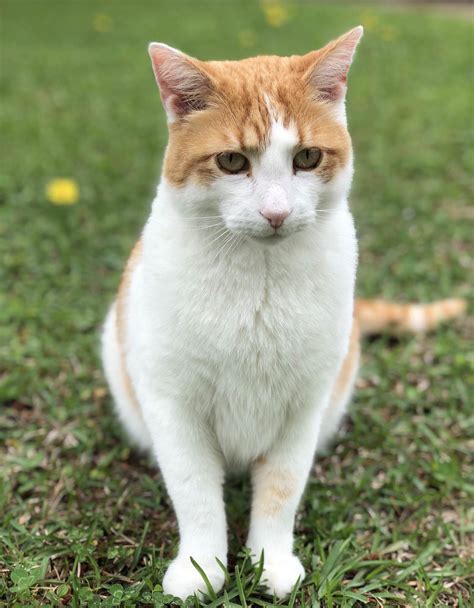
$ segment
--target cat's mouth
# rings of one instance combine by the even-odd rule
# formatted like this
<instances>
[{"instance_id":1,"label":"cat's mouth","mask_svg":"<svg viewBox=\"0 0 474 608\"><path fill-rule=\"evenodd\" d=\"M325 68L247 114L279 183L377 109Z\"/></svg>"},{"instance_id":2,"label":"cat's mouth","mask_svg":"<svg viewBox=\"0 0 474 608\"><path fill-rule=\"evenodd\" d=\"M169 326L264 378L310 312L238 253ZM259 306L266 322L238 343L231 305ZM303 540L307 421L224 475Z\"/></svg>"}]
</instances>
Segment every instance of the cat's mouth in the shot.
<instances>
[{"instance_id":1,"label":"cat's mouth","mask_svg":"<svg viewBox=\"0 0 474 608\"><path fill-rule=\"evenodd\" d=\"M282 242L289 234L283 234L275 230L271 235L260 236L252 235L251 238L255 241L262 244L273 246L277 244Z\"/></svg>"}]
</instances>

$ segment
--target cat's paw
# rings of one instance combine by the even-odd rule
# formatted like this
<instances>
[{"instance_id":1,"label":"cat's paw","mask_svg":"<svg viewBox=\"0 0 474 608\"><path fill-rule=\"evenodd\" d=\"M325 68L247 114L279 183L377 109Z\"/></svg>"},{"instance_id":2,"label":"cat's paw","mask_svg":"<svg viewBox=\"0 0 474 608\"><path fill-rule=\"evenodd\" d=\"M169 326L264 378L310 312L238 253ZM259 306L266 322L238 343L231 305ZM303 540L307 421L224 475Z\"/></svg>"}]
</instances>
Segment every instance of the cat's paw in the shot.
<instances>
[{"instance_id":1,"label":"cat's paw","mask_svg":"<svg viewBox=\"0 0 474 608\"><path fill-rule=\"evenodd\" d=\"M170 564L163 580L163 589L165 593L175 596L183 600L195 593L207 593L207 587L202 577L193 565L189 557L178 557ZM225 578L223 572L215 560L210 560L206 561L196 560L204 571L216 593L222 588Z\"/></svg>"},{"instance_id":2,"label":"cat's paw","mask_svg":"<svg viewBox=\"0 0 474 608\"><path fill-rule=\"evenodd\" d=\"M277 556L268 558L265 556L264 570L262 577L263 584L267 587L267 591L271 594L275 594L278 599L282 599L289 595L298 581L302 582L305 576L305 572L300 560L295 556L291 554L283 556Z\"/></svg>"}]
</instances>

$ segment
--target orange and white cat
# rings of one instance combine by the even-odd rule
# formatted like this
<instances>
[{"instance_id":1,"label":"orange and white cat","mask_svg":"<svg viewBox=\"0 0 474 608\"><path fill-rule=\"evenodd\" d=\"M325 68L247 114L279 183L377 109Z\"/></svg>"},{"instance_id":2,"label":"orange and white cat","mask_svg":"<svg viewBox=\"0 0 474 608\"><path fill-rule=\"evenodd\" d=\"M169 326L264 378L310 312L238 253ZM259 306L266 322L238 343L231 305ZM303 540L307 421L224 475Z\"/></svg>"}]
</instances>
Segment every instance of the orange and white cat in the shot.
<instances>
[{"instance_id":1,"label":"orange and white cat","mask_svg":"<svg viewBox=\"0 0 474 608\"><path fill-rule=\"evenodd\" d=\"M216 591L222 587L225 577L215 558L227 564L227 536L223 489L226 472L250 469L254 489L247 545L257 560L264 549L264 580L269 591L283 598L305 573L293 549L293 521L316 451L332 438L346 409L358 367L360 321L367 330L378 330L386 324L419 331L460 312L461 302L450 301L425 307L359 302L354 310L354 289L357 261L357 242L347 200L353 172L351 140L347 130L345 110L346 77L363 28L357 27L322 49L303 56L250 58L242 61L201 62L163 44L150 44L150 55L170 127L162 179L146 227L127 264L119 292L106 320L103 336L103 362L121 421L136 444L154 452L177 514L180 536L179 552L166 573L163 584L165 592L183 598L206 587L190 560L190 555L202 566Z\"/></svg>"}]
</instances>

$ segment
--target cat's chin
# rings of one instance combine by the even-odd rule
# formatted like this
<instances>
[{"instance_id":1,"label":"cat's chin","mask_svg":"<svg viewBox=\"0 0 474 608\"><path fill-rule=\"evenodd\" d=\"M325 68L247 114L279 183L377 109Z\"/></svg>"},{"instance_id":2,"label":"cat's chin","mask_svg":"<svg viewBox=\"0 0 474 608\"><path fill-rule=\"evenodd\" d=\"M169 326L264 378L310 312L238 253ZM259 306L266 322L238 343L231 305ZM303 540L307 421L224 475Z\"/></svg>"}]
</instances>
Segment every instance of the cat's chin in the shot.
<instances>
[{"instance_id":1,"label":"cat's chin","mask_svg":"<svg viewBox=\"0 0 474 608\"><path fill-rule=\"evenodd\" d=\"M264 246L272 247L279 244L286 240L289 235L281 234L275 232L274 234L267 236L256 236L252 235L250 238L254 241Z\"/></svg>"}]
</instances>

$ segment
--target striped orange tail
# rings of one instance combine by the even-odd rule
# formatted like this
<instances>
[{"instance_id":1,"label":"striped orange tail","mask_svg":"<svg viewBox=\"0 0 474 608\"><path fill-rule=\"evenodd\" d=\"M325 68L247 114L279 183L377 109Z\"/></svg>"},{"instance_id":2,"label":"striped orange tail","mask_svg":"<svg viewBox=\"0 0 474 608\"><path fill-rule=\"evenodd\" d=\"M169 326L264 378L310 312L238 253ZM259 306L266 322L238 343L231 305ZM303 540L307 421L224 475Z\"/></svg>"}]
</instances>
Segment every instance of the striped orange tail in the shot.
<instances>
[{"instance_id":1,"label":"striped orange tail","mask_svg":"<svg viewBox=\"0 0 474 608\"><path fill-rule=\"evenodd\" d=\"M446 299L427 304L398 304L379 299L372 300L356 299L354 315L359 323L362 334L376 334L384 332L396 334L425 332L434 329L442 322L456 317L462 314L466 308L466 302L461 299Z\"/></svg>"}]
</instances>

